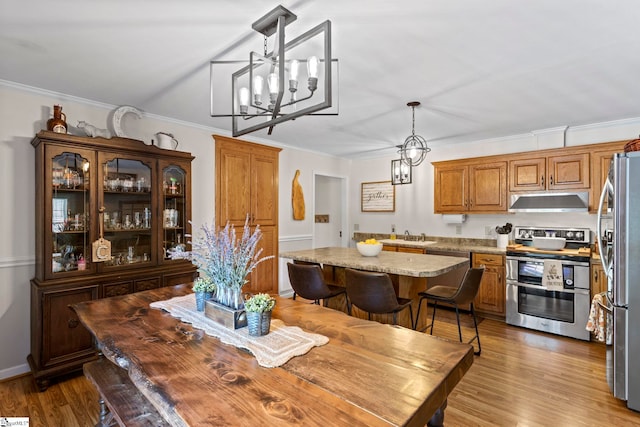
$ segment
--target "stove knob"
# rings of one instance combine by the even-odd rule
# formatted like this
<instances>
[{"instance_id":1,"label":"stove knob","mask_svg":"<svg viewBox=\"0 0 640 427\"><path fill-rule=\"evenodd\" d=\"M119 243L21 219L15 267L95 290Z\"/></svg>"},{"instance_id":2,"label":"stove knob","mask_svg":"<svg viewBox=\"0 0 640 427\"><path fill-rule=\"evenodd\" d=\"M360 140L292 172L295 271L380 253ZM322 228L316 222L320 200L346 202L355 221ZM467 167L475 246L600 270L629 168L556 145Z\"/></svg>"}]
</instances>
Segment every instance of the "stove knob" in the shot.
<instances>
[{"instance_id":1,"label":"stove knob","mask_svg":"<svg viewBox=\"0 0 640 427\"><path fill-rule=\"evenodd\" d=\"M567 237L570 238L572 238L574 233L572 231L568 231L567 233Z\"/></svg>"},{"instance_id":2,"label":"stove knob","mask_svg":"<svg viewBox=\"0 0 640 427\"><path fill-rule=\"evenodd\" d=\"M584 236L584 233L582 232L576 232L575 236L577 240L582 240Z\"/></svg>"}]
</instances>

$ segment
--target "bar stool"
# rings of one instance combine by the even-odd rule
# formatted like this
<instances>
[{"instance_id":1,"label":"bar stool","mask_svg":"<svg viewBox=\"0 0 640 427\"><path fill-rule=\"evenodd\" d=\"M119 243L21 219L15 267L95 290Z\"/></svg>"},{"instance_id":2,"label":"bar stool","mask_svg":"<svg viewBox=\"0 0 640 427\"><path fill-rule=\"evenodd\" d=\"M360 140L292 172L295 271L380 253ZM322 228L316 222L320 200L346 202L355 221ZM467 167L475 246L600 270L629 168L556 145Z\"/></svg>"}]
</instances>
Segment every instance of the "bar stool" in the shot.
<instances>
[{"instance_id":1,"label":"bar stool","mask_svg":"<svg viewBox=\"0 0 640 427\"><path fill-rule=\"evenodd\" d=\"M460 342L463 342L459 314L459 306L469 304L471 313L473 317L475 330L476 335L467 343L471 344L475 340L477 340L478 346L478 351L474 353L479 356L481 352L481 345L478 330L476 314L474 308L473 301L477 295L484 271L484 268L469 268L461 282L460 287L438 285L431 288L418 294L420 296L416 318L416 328L422 301L426 299L428 304L429 299L434 302L434 307L432 315L432 320L430 325L426 325L424 329L430 328L430 334L433 335L433 329L438 302L448 303L454 305L455 309Z\"/></svg>"},{"instance_id":2,"label":"bar stool","mask_svg":"<svg viewBox=\"0 0 640 427\"><path fill-rule=\"evenodd\" d=\"M368 319L371 320L371 313L378 314L393 314L393 324L397 325L397 313L408 307L410 315L412 330L414 327L414 322L411 304L412 300L404 298L397 297L391 280L388 274L384 273L373 272L356 270L347 268L345 271L346 277L347 302L348 314L351 315L353 305L368 313Z\"/></svg>"},{"instance_id":3,"label":"bar stool","mask_svg":"<svg viewBox=\"0 0 640 427\"><path fill-rule=\"evenodd\" d=\"M289 277L291 285L294 291L293 300L298 295L306 299L313 300L315 304L319 304L320 299L324 300L324 306L327 305L327 299L337 296L346 292L345 288L341 286L327 284L324 279L322 270L318 264L313 264L291 263L287 263Z\"/></svg>"}]
</instances>

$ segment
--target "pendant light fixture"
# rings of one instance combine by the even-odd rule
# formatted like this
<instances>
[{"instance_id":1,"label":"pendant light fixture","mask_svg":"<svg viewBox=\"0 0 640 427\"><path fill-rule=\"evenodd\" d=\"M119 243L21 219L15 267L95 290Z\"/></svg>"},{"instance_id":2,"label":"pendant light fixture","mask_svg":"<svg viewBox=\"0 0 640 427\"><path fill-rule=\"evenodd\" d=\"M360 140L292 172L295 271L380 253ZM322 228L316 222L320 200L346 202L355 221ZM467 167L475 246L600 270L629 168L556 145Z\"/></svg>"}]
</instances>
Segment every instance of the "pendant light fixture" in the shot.
<instances>
[{"instance_id":1,"label":"pendant light fixture","mask_svg":"<svg viewBox=\"0 0 640 427\"><path fill-rule=\"evenodd\" d=\"M278 6L252 24L252 29L264 36L264 49L263 53L249 52L249 61L237 61L215 60L210 63L211 117L232 117L232 133L235 137L266 128L271 135L274 125L308 115L337 115L337 112L320 112L333 106L333 74L337 72L337 60L331 55L331 22L327 20L289 41L285 40L285 27L297 19L296 15L282 6ZM231 111L215 112L217 104L230 105L225 102L217 103L231 94ZM267 49L267 41L271 35L274 42L272 50ZM222 79L228 82L229 77L227 71L231 72L230 89ZM228 70L236 64L240 64L241 68ZM222 75L218 77L220 70Z\"/></svg>"},{"instance_id":2,"label":"pendant light fixture","mask_svg":"<svg viewBox=\"0 0 640 427\"><path fill-rule=\"evenodd\" d=\"M399 153L401 157L402 162L411 167L420 165L426 157L426 154L431 150L427 145L426 140L422 137L415 134L415 107L419 106L421 102L415 101L407 103L407 106L412 107L412 134L406 138L404 143L400 147Z\"/></svg>"},{"instance_id":3,"label":"pendant light fixture","mask_svg":"<svg viewBox=\"0 0 640 427\"><path fill-rule=\"evenodd\" d=\"M412 168L408 165L401 160L403 159L391 160L391 181L392 185L408 184L412 184Z\"/></svg>"}]
</instances>

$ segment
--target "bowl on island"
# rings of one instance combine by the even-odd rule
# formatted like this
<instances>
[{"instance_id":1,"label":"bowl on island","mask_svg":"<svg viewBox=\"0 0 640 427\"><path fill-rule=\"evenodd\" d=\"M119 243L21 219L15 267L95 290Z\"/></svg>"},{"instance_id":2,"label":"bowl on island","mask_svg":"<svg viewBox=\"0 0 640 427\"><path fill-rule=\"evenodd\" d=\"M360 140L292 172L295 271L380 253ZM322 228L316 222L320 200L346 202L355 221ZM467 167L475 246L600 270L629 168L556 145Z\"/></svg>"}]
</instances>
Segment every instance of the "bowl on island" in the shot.
<instances>
[{"instance_id":1,"label":"bowl on island","mask_svg":"<svg viewBox=\"0 0 640 427\"><path fill-rule=\"evenodd\" d=\"M376 256L381 252L383 244L374 240L376 239L369 239L363 242L357 242L356 246L359 253L363 256L369 257Z\"/></svg>"}]
</instances>

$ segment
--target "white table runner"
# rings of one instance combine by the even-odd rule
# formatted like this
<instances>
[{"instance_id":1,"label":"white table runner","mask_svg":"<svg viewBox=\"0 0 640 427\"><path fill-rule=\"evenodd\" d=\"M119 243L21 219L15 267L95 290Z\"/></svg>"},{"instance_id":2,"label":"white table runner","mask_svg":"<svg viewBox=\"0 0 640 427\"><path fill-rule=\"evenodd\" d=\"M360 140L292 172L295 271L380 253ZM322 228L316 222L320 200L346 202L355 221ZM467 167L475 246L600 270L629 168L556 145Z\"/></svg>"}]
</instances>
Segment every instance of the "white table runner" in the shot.
<instances>
[{"instance_id":1,"label":"white table runner","mask_svg":"<svg viewBox=\"0 0 640 427\"><path fill-rule=\"evenodd\" d=\"M176 297L169 300L153 302L150 306L157 309L162 309L168 312L174 317L186 323L190 323L195 328L203 330L206 334L220 339L224 343L249 350L255 357L260 366L267 367L279 367L293 357L307 353L312 347L323 345L329 341L328 337L318 334L305 332L301 328L293 326L286 326L280 319L272 319L269 334L258 337L249 336L247 327L234 330L225 327L205 316L204 312L199 312L195 309L196 305L194 293L183 296Z\"/></svg>"}]
</instances>

